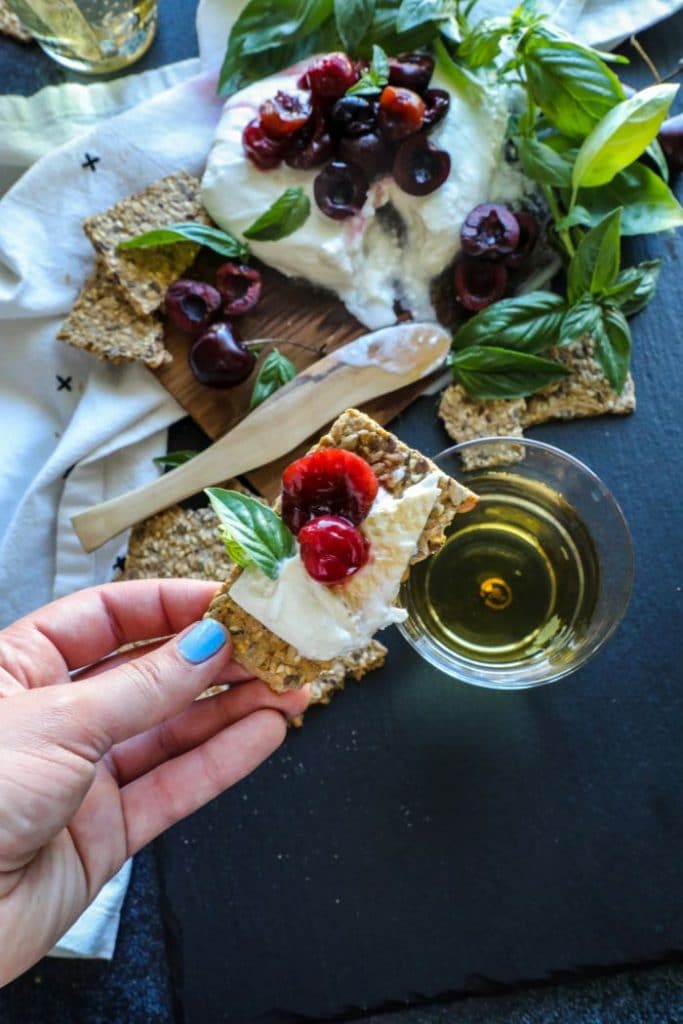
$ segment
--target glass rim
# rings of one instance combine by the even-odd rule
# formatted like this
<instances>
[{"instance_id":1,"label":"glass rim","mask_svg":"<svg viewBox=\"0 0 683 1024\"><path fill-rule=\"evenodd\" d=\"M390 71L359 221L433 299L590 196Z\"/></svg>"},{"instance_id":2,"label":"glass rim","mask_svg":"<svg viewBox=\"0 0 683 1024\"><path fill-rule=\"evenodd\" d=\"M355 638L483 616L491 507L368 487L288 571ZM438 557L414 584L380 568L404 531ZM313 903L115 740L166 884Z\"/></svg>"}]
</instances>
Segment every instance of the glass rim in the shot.
<instances>
[{"instance_id":1,"label":"glass rim","mask_svg":"<svg viewBox=\"0 0 683 1024\"><path fill-rule=\"evenodd\" d=\"M407 627L410 619L397 624L399 632L422 659L457 681L487 689L504 690L524 690L550 684L579 670L609 641L623 620L631 598L635 571L633 540L629 524L619 503L607 484L588 466L575 456L547 442L511 435L492 435L467 440L451 446L432 456L432 461L441 468L440 463L449 456L456 456L466 450L493 444L514 444L549 455L568 464L582 476L595 485L609 505L623 534L624 548L624 587L616 608L603 629L577 653L576 661L550 672L544 677L518 681L505 669L487 663L469 665L466 679L461 664L454 656L449 662L448 652L442 651L427 634L413 635ZM464 475L491 468L482 467L469 471L465 470Z\"/></svg>"}]
</instances>

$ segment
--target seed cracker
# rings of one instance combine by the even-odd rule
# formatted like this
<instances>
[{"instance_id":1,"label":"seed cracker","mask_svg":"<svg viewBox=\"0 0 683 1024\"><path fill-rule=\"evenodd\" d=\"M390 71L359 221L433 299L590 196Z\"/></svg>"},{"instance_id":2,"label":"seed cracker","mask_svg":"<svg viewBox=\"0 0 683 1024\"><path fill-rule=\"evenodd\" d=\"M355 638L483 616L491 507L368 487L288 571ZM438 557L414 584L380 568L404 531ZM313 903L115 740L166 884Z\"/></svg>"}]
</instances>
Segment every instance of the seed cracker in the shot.
<instances>
[{"instance_id":1,"label":"seed cracker","mask_svg":"<svg viewBox=\"0 0 683 1024\"><path fill-rule=\"evenodd\" d=\"M295 648L276 636L232 601L228 592L241 570L235 565L211 605L208 613L224 623L232 635L237 660L253 673L263 679L277 692L298 688L334 670L334 661L316 661L302 656ZM354 452L371 465L379 481L390 493L399 496L409 487L436 469L433 463L417 451L411 449L364 414L350 408L338 418L327 433L310 451L333 447L343 448ZM423 559L443 545L446 530L456 512L469 510L476 502L476 497L468 490L444 474L440 474L440 494L426 523L411 564Z\"/></svg>"},{"instance_id":2,"label":"seed cracker","mask_svg":"<svg viewBox=\"0 0 683 1024\"><path fill-rule=\"evenodd\" d=\"M211 581L225 579L233 565L219 536L217 517L212 508L205 508L188 510L174 506L138 524L131 532L124 568L117 576L117 580L178 577L204 579ZM332 662L329 668L312 680L310 704L328 704L335 692L343 688L348 677L359 680L370 671L381 666L386 658L386 648L374 639L364 648ZM201 696L210 696L220 691L222 687L213 687ZM236 481L228 481L226 487L242 489Z\"/></svg>"},{"instance_id":3,"label":"seed cracker","mask_svg":"<svg viewBox=\"0 0 683 1024\"><path fill-rule=\"evenodd\" d=\"M134 310L114 281L99 262L78 296L71 312L60 329L56 338L75 347L94 353L97 357L114 363L139 360L151 367L157 367L171 360L171 356L164 346L163 340L164 334L163 325L158 315L142 315Z\"/></svg>"},{"instance_id":4,"label":"seed cracker","mask_svg":"<svg viewBox=\"0 0 683 1024\"><path fill-rule=\"evenodd\" d=\"M16 14L10 10L4 0L0 0L0 33L20 42L29 43L33 41L33 37L31 33L24 25Z\"/></svg>"},{"instance_id":5,"label":"seed cracker","mask_svg":"<svg viewBox=\"0 0 683 1024\"><path fill-rule=\"evenodd\" d=\"M120 243L143 232L166 227L171 223L193 221L209 224L209 219L201 205L199 197L199 180L183 170L153 183L143 191L125 198L107 210L84 221L85 232L108 271L124 292L129 302L139 313L150 314L161 306L167 288L192 264L200 248L196 243L183 242L146 250L117 250Z\"/></svg>"},{"instance_id":6,"label":"seed cracker","mask_svg":"<svg viewBox=\"0 0 683 1024\"><path fill-rule=\"evenodd\" d=\"M454 383L443 392L439 408L439 414L450 437L457 443L484 436L523 436L524 428L555 420L566 420L600 415L610 413L624 415L634 411L636 404L634 383L630 373L622 394L617 394L608 383L594 357L594 348L591 338L586 336L573 344L556 350L554 356L572 371L571 375L542 392L523 399L497 400L482 400L470 397L460 385ZM487 463L475 454L464 452L462 461L468 469L479 468ZM511 446L510 456L515 459Z\"/></svg>"}]
</instances>

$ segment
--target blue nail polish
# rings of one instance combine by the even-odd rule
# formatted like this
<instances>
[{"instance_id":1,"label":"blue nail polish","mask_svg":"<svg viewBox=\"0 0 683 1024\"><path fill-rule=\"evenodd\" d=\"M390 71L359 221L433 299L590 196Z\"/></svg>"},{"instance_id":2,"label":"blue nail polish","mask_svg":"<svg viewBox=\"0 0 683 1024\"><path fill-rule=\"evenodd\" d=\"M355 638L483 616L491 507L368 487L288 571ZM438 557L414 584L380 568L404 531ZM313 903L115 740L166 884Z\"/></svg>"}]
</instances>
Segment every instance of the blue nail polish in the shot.
<instances>
[{"instance_id":1,"label":"blue nail polish","mask_svg":"<svg viewBox=\"0 0 683 1024\"><path fill-rule=\"evenodd\" d=\"M197 623L178 643L178 648L182 656L188 661L194 664L203 662L215 654L223 647L227 640L227 630L218 622L210 617Z\"/></svg>"}]
</instances>

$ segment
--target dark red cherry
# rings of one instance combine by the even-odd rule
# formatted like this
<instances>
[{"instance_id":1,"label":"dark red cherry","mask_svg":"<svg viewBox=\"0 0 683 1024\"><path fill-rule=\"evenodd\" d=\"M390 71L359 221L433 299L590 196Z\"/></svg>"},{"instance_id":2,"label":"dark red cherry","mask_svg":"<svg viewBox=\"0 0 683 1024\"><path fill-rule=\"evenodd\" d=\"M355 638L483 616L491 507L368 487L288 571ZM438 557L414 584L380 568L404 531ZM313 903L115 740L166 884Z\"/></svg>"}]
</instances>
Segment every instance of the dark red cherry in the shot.
<instances>
[{"instance_id":1,"label":"dark red cherry","mask_svg":"<svg viewBox=\"0 0 683 1024\"><path fill-rule=\"evenodd\" d=\"M301 93L294 95L279 90L275 96L264 101L259 110L260 125L267 136L277 140L288 138L301 129L307 124L312 115L312 105L308 96Z\"/></svg>"},{"instance_id":2,"label":"dark red cherry","mask_svg":"<svg viewBox=\"0 0 683 1024\"><path fill-rule=\"evenodd\" d=\"M247 313L256 305L260 298L262 289L262 280L260 272L256 268L230 261L221 265L216 272L216 286L223 301L223 311L226 316L238 316Z\"/></svg>"},{"instance_id":3,"label":"dark red cherry","mask_svg":"<svg viewBox=\"0 0 683 1024\"><path fill-rule=\"evenodd\" d=\"M343 97L336 101L330 115L331 126L338 136L357 136L365 134L374 130L377 123L377 106L370 100L361 96L350 95Z\"/></svg>"},{"instance_id":4,"label":"dark red cherry","mask_svg":"<svg viewBox=\"0 0 683 1024\"><path fill-rule=\"evenodd\" d=\"M434 70L434 59L427 53L407 53L395 57L391 57L389 61L389 84L409 89L421 94L427 89Z\"/></svg>"},{"instance_id":5,"label":"dark red cherry","mask_svg":"<svg viewBox=\"0 0 683 1024\"><path fill-rule=\"evenodd\" d=\"M369 182L390 170L393 162L393 149L384 138L373 132L355 137L346 137L339 140L336 147L336 153L340 160L358 165L362 170Z\"/></svg>"},{"instance_id":6,"label":"dark red cherry","mask_svg":"<svg viewBox=\"0 0 683 1024\"><path fill-rule=\"evenodd\" d=\"M494 259L513 253L519 241L520 227L513 213L501 204L479 204L468 214L461 229L461 239L463 250L470 255L483 256Z\"/></svg>"},{"instance_id":7,"label":"dark red cherry","mask_svg":"<svg viewBox=\"0 0 683 1024\"><path fill-rule=\"evenodd\" d=\"M319 58L313 62L299 80L298 84L302 88L310 89L315 98L328 99L335 99L343 96L350 87L355 84L359 77L357 69L354 63L344 52L334 52Z\"/></svg>"},{"instance_id":8,"label":"dark red cherry","mask_svg":"<svg viewBox=\"0 0 683 1024\"><path fill-rule=\"evenodd\" d=\"M333 142L325 118L320 112L316 111L311 122L302 130L294 136L284 160L287 165L300 170L308 170L320 166L330 160L333 156Z\"/></svg>"},{"instance_id":9,"label":"dark red cherry","mask_svg":"<svg viewBox=\"0 0 683 1024\"><path fill-rule=\"evenodd\" d=\"M210 387L224 389L234 387L248 378L254 367L256 358L253 352L248 349L238 337L233 326L227 322L216 322L194 342L190 351L189 362L192 373L199 382Z\"/></svg>"},{"instance_id":10,"label":"dark red cherry","mask_svg":"<svg viewBox=\"0 0 683 1024\"><path fill-rule=\"evenodd\" d=\"M506 290L508 279L507 272L503 264L480 260L463 255L458 262L455 269L455 287L457 295L462 305L469 311L476 312L485 308L502 297Z\"/></svg>"},{"instance_id":11,"label":"dark red cherry","mask_svg":"<svg viewBox=\"0 0 683 1024\"><path fill-rule=\"evenodd\" d=\"M362 522L368 514L378 491L378 482L374 472L368 463L358 455L346 450L334 448L325 448L308 454L290 464L283 473L281 493L282 519L296 535L305 524L315 517L328 514L342 517L356 525Z\"/></svg>"},{"instance_id":12,"label":"dark red cherry","mask_svg":"<svg viewBox=\"0 0 683 1024\"><path fill-rule=\"evenodd\" d=\"M433 146L424 135L417 135L406 140L401 144L394 159L393 174L397 183L402 190L412 195L424 196L436 190L447 180L451 166L451 161L448 153Z\"/></svg>"},{"instance_id":13,"label":"dark red cherry","mask_svg":"<svg viewBox=\"0 0 683 1024\"><path fill-rule=\"evenodd\" d=\"M248 157L259 169L268 170L277 167L281 162L287 148L287 140L276 140L267 135L261 125L259 119L253 119L244 128L242 136L243 147Z\"/></svg>"},{"instance_id":14,"label":"dark red cherry","mask_svg":"<svg viewBox=\"0 0 683 1024\"><path fill-rule=\"evenodd\" d=\"M435 89L428 89L423 95L423 99L425 103L425 110L422 130L429 133L437 124L441 122L448 112L450 105L450 96L446 90L434 88Z\"/></svg>"},{"instance_id":15,"label":"dark red cherry","mask_svg":"<svg viewBox=\"0 0 683 1024\"><path fill-rule=\"evenodd\" d=\"M354 164L341 161L333 161L318 174L314 182L314 195L318 206L325 215L334 219L345 219L358 213L364 205L368 191L368 181L362 170Z\"/></svg>"},{"instance_id":16,"label":"dark red cherry","mask_svg":"<svg viewBox=\"0 0 683 1024\"><path fill-rule=\"evenodd\" d=\"M664 152L670 171L674 173L683 170L683 112L664 121L657 136Z\"/></svg>"},{"instance_id":17,"label":"dark red cherry","mask_svg":"<svg viewBox=\"0 0 683 1024\"><path fill-rule=\"evenodd\" d=\"M302 528L299 534L300 553L305 569L314 580L326 585L338 584L352 576L368 562L370 547L368 540L352 523L341 517L326 515L315 519Z\"/></svg>"},{"instance_id":18,"label":"dark red cherry","mask_svg":"<svg viewBox=\"0 0 683 1024\"><path fill-rule=\"evenodd\" d=\"M167 289L164 300L164 311L169 320L180 330L192 335L196 335L205 329L221 308L221 297L218 291L210 285L203 282L187 279L179 279Z\"/></svg>"},{"instance_id":19,"label":"dark red cherry","mask_svg":"<svg viewBox=\"0 0 683 1024\"><path fill-rule=\"evenodd\" d=\"M388 139L392 141L403 139L419 131L423 123L425 108L424 100L415 92L409 89L387 85L383 90L380 97L380 108L378 118L378 125L381 133Z\"/></svg>"},{"instance_id":20,"label":"dark red cherry","mask_svg":"<svg viewBox=\"0 0 683 1024\"><path fill-rule=\"evenodd\" d=\"M535 216L527 211L520 211L513 214L519 226L519 239L516 247L513 252L504 257L503 261L508 268L515 268L519 266L528 258L536 243L539 233L539 225Z\"/></svg>"}]
</instances>

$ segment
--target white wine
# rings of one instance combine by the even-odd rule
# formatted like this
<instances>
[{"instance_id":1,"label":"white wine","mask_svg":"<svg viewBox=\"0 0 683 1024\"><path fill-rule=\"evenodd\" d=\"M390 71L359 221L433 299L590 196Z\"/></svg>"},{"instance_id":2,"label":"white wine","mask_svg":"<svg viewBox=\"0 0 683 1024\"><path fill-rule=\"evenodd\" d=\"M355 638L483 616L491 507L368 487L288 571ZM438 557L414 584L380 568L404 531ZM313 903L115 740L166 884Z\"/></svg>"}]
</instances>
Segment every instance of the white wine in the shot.
<instances>
[{"instance_id":1,"label":"white wine","mask_svg":"<svg viewBox=\"0 0 683 1024\"><path fill-rule=\"evenodd\" d=\"M84 72L101 72L112 71L127 65L140 56L151 42L156 25L156 0L9 0L9 4L45 50L61 63Z\"/></svg>"},{"instance_id":2,"label":"white wine","mask_svg":"<svg viewBox=\"0 0 683 1024\"><path fill-rule=\"evenodd\" d=\"M509 471L485 471L469 477L467 483L481 497L478 506L470 513L456 516L444 547L431 558L414 566L401 596L415 630L427 633L433 642L470 661L509 667L539 658L567 657L590 623L599 590L598 558L589 533L579 516L559 494L547 486Z\"/></svg>"}]
</instances>

